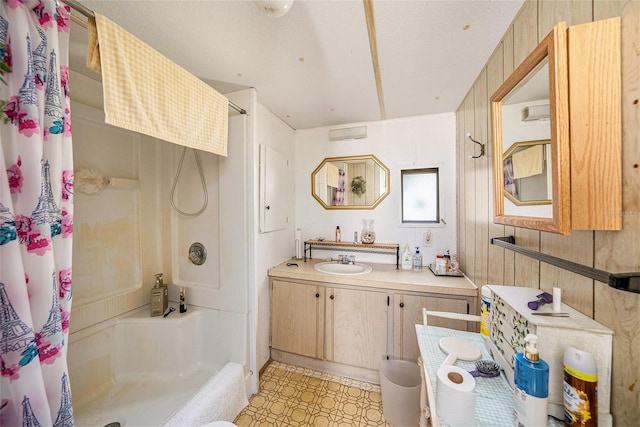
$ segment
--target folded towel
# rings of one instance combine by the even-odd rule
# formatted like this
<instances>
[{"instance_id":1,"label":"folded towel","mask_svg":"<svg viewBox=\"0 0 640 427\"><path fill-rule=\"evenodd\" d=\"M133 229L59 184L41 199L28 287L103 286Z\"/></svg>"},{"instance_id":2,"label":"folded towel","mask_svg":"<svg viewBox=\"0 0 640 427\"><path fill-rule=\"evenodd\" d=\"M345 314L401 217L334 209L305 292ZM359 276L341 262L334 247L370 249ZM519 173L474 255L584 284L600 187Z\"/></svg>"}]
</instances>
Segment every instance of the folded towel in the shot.
<instances>
[{"instance_id":1,"label":"folded towel","mask_svg":"<svg viewBox=\"0 0 640 427\"><path fill-rule=\"evenodd\" d=\"M233 421L237 416L248 404L246 393L246 386L243 366L237 363L229 362L214 376L201 387L195 395L165 421L162 427L199 427L214 421Z\"/></svg>"},{"instance_id":2,"label":"folded towel","mask_svg":"<svg viewBox=\"0 0 640 427\"><path fill-rule=\"evenodd\" d=\"M543 172L544 160L543 150L544 144L538 144L529 148L517 152L512 155L513 177L517 179L541 174Z\"/></svg>"},{"instance_id":3,"label":"folded towel","mask_svg":"<svg viewBox=\"0 0 640 427\"><path fill-rule=\"evenodd\" d=\"M228 99L199 79L105 17L96 13L95 19L88 19L88 38L87 67L102 73L105 119L107 123L181 145L227 156L228 116Z\"/></svg>"}]
</instances>

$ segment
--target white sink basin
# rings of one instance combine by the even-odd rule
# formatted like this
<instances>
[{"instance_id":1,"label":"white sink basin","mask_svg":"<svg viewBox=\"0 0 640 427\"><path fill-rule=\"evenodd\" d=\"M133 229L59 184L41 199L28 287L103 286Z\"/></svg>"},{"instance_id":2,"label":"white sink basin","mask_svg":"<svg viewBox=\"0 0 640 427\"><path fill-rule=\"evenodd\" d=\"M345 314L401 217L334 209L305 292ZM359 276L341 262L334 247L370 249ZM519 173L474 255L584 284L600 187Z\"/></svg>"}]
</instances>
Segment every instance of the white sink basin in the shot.
<instances>
[{"instance_id":1,"label":"white sink basin","mask_svg":"<svg viewBox=\"0 0 640 427\"><path fill-rule=\"evenodd\" d=\"M338 275L359 275L366 274L372 271L372 269L369 265L363 264L339 264L335 262L323 262L314 265L314 269L323 273Z\"/></svg>"}]
</instances>

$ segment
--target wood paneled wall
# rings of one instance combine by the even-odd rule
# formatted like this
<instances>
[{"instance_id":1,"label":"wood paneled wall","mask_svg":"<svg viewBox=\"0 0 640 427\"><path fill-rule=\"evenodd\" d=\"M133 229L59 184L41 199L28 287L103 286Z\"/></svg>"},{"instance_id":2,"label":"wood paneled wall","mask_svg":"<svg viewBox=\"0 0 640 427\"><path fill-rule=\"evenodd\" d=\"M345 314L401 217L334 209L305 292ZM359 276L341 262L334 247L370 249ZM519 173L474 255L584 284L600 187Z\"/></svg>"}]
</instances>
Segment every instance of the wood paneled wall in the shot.
<instances>
[{"instance_id":1,"label":"wood paneled wall","mask_svg":"<svg viewBox=\"0 0 640 427\"><path fill-rule=\"evenodd\" d=\"M607 285L534 260L490 244L490 238L514 234L519 245L600 269L615 272L640 271L640 147L640 55L637 50L640 39L640 1L626 0L527 0L457 111L457 164L458 254L462 269L479 287L487 283L534 287L548 291L557 286L562 288L563 301L610 328L614 331L611 409L616 426L640 425L640 303L640 295L615 290ZM494 154L491 145L489 97L557 23L563 21L569 26L616 16L622 16L622 113L623 211L619 213L623 219L623 231L573 231L567 236L493 224L494 201L491 165ZM468 158L475 146L466 136L467 132L487 145L487 156L474 160Z\"/></svg>"}]
</instances>

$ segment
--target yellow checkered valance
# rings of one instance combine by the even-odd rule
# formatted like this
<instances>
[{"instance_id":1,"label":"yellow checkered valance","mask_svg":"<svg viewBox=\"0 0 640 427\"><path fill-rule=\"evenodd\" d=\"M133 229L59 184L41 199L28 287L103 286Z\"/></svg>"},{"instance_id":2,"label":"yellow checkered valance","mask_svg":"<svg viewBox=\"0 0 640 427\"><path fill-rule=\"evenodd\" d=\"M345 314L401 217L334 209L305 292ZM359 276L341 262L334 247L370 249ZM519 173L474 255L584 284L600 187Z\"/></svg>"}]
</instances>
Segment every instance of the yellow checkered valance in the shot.
<instances>
[{"instance_id":1,"label":"yellow checkered valance","mask_svg":"<svg viewBox=\"0 0 640 427\"><path fill-rule=\"evenodd\" d=\"M107 123L181 145L225 156L227 155L228 115L228 99L193 75L114 23L103 16L96 14L95 19L88 19L89 45L87 55L87 67L102 73L105 117Z\"/></svg>"}]
</instances>

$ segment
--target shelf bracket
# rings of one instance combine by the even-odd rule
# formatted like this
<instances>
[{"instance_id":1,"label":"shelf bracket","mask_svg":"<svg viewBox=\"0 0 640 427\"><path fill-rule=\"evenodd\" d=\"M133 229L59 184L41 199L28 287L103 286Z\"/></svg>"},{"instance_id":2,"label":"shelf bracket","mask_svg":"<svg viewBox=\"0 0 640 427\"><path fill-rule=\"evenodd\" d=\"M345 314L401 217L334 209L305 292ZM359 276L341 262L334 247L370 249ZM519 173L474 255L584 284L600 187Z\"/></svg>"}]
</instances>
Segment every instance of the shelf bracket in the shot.
<instances>
[{"instance_id":1,"label":"shelf bracket","mask_svg":"<svg viewBox=\"0 0 640 427\"><path fill-rule=\"evenodd\" d=\"M514 236L501 237L491 238L491 244L499 246L532 258L563 269L607 284L611 287L620 290L636 293L640 293L640 272L630 273L613 273L580 264L567 260L523 247L516 244Z\"/></svg>"}]
</instances>

